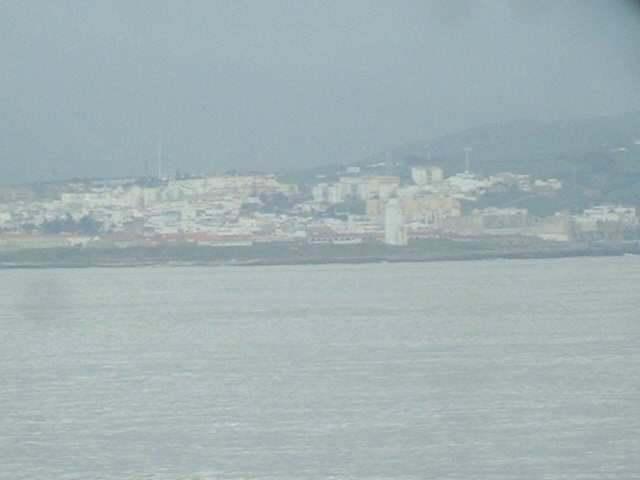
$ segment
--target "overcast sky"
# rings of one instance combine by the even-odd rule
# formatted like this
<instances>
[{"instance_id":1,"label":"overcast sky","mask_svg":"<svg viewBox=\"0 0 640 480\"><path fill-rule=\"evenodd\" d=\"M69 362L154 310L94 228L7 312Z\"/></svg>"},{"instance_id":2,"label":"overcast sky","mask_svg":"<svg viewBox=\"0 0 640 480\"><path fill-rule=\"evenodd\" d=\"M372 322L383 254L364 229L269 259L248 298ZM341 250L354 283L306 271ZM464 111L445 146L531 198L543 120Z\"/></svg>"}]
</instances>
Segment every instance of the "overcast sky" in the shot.
<instances>
[{"instance_id":1,"label":"overcast sky","mask_svg":"<svg viewBox=\"0 0 640 480\"><path fill-rule=\"evenodd\" d=\"M415 0L289 0L171 1L155 0L0 0L0 182L74 176L143 174L146 162L155 162L157 146L161 140L169 168L195 171L254 168L269 169L357 161L393 145L428 139L463 128L515 119L550 119L611 114L640 109L640 12L631 1L617 0Z\"/></svg>"}]
</instances>

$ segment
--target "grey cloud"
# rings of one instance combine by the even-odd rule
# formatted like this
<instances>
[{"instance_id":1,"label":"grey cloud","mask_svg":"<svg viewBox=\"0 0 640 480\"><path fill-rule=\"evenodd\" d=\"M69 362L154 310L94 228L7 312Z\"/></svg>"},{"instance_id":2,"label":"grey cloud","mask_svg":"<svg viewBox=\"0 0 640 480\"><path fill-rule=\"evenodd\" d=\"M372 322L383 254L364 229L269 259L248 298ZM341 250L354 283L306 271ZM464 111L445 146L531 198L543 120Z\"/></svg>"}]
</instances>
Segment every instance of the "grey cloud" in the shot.
<instances>
[{"instance_id":1,"label":"grey cloud","mask_svg":"<svg viewBox=\"0 0 640 480\"><path fill-rule=\"evenodd\" d=\"M268 169L356 161L391 145L432 138L461 128L516 119L554 120L569 117L612 114L639 108L637 46L640 42L639 13L630 2L477 0L387 1L195 1L83 2L67 0L26 2L11 0L0 3L0 56L4 61L0 79L0 178L4 182L78 175L118 175L141 174L162 140L170 165L191 171L222 170L235 167Z\"/></svg>"}]
</instances>

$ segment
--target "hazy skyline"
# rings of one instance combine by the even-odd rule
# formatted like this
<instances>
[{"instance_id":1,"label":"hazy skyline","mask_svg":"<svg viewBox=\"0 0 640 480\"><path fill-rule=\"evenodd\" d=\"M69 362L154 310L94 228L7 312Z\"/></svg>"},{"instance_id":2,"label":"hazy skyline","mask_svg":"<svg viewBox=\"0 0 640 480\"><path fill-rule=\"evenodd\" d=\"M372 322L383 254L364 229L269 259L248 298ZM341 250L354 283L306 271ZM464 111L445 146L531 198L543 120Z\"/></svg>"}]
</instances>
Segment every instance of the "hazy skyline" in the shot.
<instances>
[{"instance_id":1,"label":"hazy skyline","mask_svg":"<svg viewBox=\"0 0 640 480\"><path fill-rule=\"evenodd\" d=\"M4 182L92 175L143 175L146 164L155 162L157 144L162 141L168 168L196 171L254 168L262 170L358 161L390 146L431 138L460 129L515 119L556 120L571 117L615 114L640 108L639 78L640 12L631 1L558 0L533 2L500 0L380 1L190 1L89 2L0 0L0 56L3 60L0 78L0 179Z\"/></svg>"}]
</instances>

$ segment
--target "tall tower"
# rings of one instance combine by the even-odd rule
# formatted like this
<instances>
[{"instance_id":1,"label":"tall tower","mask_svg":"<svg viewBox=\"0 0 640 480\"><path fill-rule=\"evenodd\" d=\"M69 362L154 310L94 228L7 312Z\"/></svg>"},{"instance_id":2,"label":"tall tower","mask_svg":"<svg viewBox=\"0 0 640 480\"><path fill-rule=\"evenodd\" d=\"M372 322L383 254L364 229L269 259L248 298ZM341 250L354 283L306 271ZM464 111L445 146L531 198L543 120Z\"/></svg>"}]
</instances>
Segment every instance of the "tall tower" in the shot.
<instances>
[{"instance_id":1,"label":"tall tower","mask_svg":"<svg viewBox=\"0 0 640 480\"><path fill-rule=\"evenodd\" d=\"M385 243L389 245L398 246L404 246L408 244L407 234L403 214L398 199L392 198L394 199L389 200L385 209L385 222L384 226L385 236Z\"/></svg>"}]
</instances>

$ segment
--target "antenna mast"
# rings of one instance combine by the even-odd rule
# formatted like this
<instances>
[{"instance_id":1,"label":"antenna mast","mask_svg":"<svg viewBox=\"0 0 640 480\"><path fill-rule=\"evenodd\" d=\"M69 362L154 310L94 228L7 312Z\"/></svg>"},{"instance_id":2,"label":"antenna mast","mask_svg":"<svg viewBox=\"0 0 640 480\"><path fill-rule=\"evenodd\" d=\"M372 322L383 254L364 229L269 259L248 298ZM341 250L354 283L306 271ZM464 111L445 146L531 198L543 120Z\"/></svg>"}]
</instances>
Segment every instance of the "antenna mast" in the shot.
<instances>
[{"instance_id":1,"label":"antenna mast","mask_svg":"<svg viewBox=\"0 0 640 480\"><path fill-rule=\"evenodd\" d=\"M464 148L465 156L465 173L470 173L470 154L472 150L472 148L470 147L466 147Z\"/></svg>"},{"instance_id":2,"label":"antenna mast","mask_svg":"<svg viewBox=\"0 0 640 480\"><path fill-rule=\"evenodd\" d=\"M162 165L163 147L162 142L161 140L158 144L157 155L157 173L158 179L162 179Z\"/></svg>"}]
</instances>

